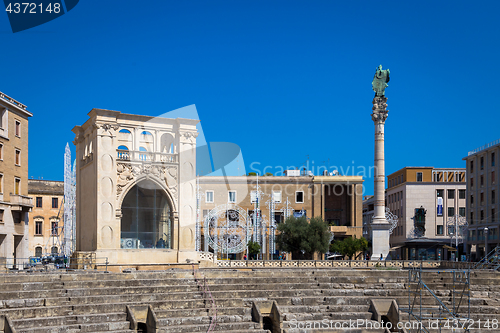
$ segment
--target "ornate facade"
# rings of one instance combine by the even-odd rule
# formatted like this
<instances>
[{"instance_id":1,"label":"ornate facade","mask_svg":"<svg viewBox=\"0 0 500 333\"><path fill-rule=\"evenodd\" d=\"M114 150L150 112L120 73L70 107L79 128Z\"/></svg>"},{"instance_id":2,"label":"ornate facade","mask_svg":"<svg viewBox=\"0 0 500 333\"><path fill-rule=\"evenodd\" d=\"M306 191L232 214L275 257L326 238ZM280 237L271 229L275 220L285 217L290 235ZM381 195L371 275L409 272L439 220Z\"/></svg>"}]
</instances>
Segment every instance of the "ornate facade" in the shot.
<instances>
[{"instance_id":1,"label":"ornate facade","mask_svg":"<svg viewBox=\"0 0 500 333\"><path fill-rule=\"evenodd\" d=\"M95 252L96 257L107 258L111 264L185 263L187 259L196 260L195 243L195 217L196 204L195 187L197 120L159 118L121 113L117 111L94 109L88 114L90 118L83 125L74 127L77 165L76 179L77 187L77 252Z\"/></svg>"}]
</instances>

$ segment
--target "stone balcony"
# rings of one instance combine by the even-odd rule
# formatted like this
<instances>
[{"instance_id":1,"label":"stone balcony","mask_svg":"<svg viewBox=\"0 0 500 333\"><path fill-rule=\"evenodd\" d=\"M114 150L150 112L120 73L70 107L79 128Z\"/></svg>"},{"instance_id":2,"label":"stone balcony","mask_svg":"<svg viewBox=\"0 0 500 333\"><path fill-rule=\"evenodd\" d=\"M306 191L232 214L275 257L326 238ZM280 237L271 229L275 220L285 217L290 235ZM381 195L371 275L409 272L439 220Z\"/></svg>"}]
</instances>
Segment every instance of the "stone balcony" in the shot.
<instances>
[{"instance_id":1,"label":"stone balcony","mask_svg":"<svg viewBox=\"0 0 500 333\"><path fill-rule=\"evenodd\" d=\"M29 211L33 206L32 198L27 196L10 193L11 210L14 211Z\"/></svg>"},{"instance_id":2,"label":"stone balcony","mask_svg":"<svg viewBox=\"0 0 500 333\"><path fill-rule=\"evenodd\" d=\"M117 150L117 160L120 161L146 162L167 163L178 163L178 155L176 154L163 153L155 152L139 151Z\"/></svg>"}]
</instances>

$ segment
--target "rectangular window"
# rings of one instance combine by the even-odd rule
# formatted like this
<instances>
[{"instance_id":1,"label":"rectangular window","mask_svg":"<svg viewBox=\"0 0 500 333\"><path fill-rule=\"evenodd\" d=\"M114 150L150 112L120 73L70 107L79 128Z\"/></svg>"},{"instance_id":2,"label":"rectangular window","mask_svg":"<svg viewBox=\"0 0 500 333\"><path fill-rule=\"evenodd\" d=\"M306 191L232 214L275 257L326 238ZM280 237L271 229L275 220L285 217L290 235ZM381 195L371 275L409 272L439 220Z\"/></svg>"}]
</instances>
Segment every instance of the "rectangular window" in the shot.
<instances>
[{"instance_id":1,"label":"rectangular window","mask_svg":"<svg viewBox=\"0 0 500 333\"><path fill-rule=\"evenodd\" d=\"M295 200L296 198L295 202L298 203L303 203L304 201L303 191L296 191L295 196Z\"/></svg>"},{"instance_id":2,"label":"rectangular window","mask_svg":"<svg viewBox=\"0 0 500 333\"><path fill-rule=\"evenodd\" d=\"M208 203L213 203L214 201L214 191L206 191L205 196L205 202Z\"/></svg>"},{"instance_id":3,"label":"rectangular window","mask_svg":"<svg viewBox=\"0 0 500 333\"><path fill-rule=\"evenodd\" d=\"M484 168L484 157L481 157L480 160L480 170L483 170Z\"/></svg>"},{"instance_id":4,"label":"rectangular window","mask_svg":"<svg viewBox=\"0 0 500 333\"><path fill-rule=\"evenodd\" d=\"M437 196L438 197L439 197L443 198L444 196L444 189L438 189L436 190Z\"/></svg>"},{"instance_id":5,"label":"rectangular window","mask_svg":"<svg viewBox=\"0 0 500 333\"><path fill-rule=\"evenodd\" d=\"M231 203L236 203L236 191L229 191L228 194L228 202Z\"/></svg>"},{"instance_id":6,"label":"rectangular window","mask_svg":"<svg viewBox=\"0 0 500 333\"><path fill-rule=\"evenodd\" d=\"M58 198L52 198L52 208L58 208Z\"/></svg>"},{"instance_id":7,"label":"rectangular window","mask_svg":"<svg viewBox=\"0 0 500 333\"><path fill-rule=\"evenodd\" d=\"M465 217L466 211L466 207L459 207L459 216L464 217Z\"/></svg>"},{"instance_id":8,"label":"rectangular window","mask_svg":"<svg viewBox=\"0 0 500 333\"><path fill-rule=\"evenodd\" d=\"M3 144L0 144L0 160L3 160Z\"/></svg>"},{"instance_id":9,"label":"rectangular window","mask_svg":"<svg viewBox=\"0 0 500 333\"><path fill-rule=\"evenodd\" d=\"M474 213L472 212L470 212L470 219L469 223L472 224L474 224Z\"/></svg>"},{"instance_id":10,"label":"rectangular window","mask_svg":"<svg viewBox=\"0 0 500 333\"><path fill-rule=\"evenodd\" d=\"M422 182L423 180L423 173L421 172L417 172L416 175L416 181L418 182Z\"/></svg>"},{"instance_id":11,"label":"rectangular window","mask_svg":"<svg viewBox=\"0 0 500 333\"><path fill-rule=\"evenodd\" d=\"M494 167L495 165L495 155L494 151L491 155L491 166Z\"/></svg>"},{"instance_id":12,"label":"rectangular window","mask_svg":"<svg viewBox=\"0 0 500 333\"><path fill-rule=\"evenodd\" d=\"M453 207L448 207L448 217L451 217L455 215L455 208Z\"/></svg>"},{"instance_id":13,"label":"rectangular window","mask_svg":"<svg viewBox=\"0 0 500 333\"><path fill-rule=\"evenodd\" d=\"M20 158L21 152L19 149L16 149L15 152L15 164L19 166L20 166L21 160L21 156Z\"/></svg>"},{"instance_id":14,"label":"rectangular window","mask_svg":"<svg viewBox=\"0 0 500 333\"><path fill-rule=\"evenodd\" d=\"M251 191L250 195L251 203L256 203L257 201L257 191Z\"/></svg>"},{"instance_id":15,"label":"rectangular window","mask_svg":"<svg viewBox=\"0 0 500 333\"><path fill-rule=\"evenodd\" d=\"M4 211L3 209L0 209L0 223L3 223Z\"/></svg>"},{"instance_id":16,"label":"rectangular window","mask_svg":"<svg viewBox=\"0 0 500 333\"><path fill-rule=\"evenodd\" d=\"M494 185L495 181L495 171L492 171L491 174L491 181Z\"/></svg>"},{"instance_id":17,"label":"rectangular window","mask_svg":"<svg viewBox=\"0 0 500 333\"><path fill-rule=\"evenodd\" d=\"M58 235L58 221L52 221L51 224L51 235Z\"/></svg>"},{"instance_id":18,"label":"rectangular window","mask_svg":"<svg viewBox=\"0 0 500 333\"><path fill-rule=\"evenodd\" d=\"M484 212L485 211L481 210L480 215L480 220L484 220Z\"/></svg>"},{"instance_id":19,"label":"rectangular window","mask_svg":"<svg viewBox=\"0 0 500 333\"><path fill-rule=\"evenodd\" d=\"M471 193L470 198L470 204L473 205L474 203L474 197Z\"/></svg>"},{"instance_id":20,"label":"rectangular window","mask_svg":"<svg viewBox=\"0 0 500 333\"><path fill-rule=\"evenodd\" d=\"M281 203L281 191L273 191L273 201L276 203Z\"/></svg>"},{"instance_id":21,"label":"rectangular window","mask_svg":"<svg viewBox=\"0 0 500 333\"><path fill-rule=\"evenodd\" d=\"M36 208L42 208L42 197L36 197Z\"/></svg>"},{"instance_id":22,"label":"rectangular window","mask_svg":"<svg viewBox=\"0 0 500 333\"><path fill-rule=\"evenodd\" d=\"M472 176L470 179L470 184L472 188L474 185L474 179Z\"/></svg>"},{"instance_id":23,"label":"rectangular window","mask_svg":"<svg viewBox=\"0 0 500 333\"><path fill-rule=\"evenodd\" d=\"M470 172L472 173L474 170L474 164L472 160L470 162Z\"/></svg>"},{"instance_id":24,"label":"rectangular window","mask_svg":"<svg viewBox=\"0 0 500 333\"><path fill-rule=\"evenodd\" d=\"M459 199L465 199L466 197L466 190L462 189L460 189L459 192Z\"/></svg>"},{"instance_id":25,"label":"rectangular window","mask_svg":"<svg viewBox=\"0 0 500 333\"><path fill-rule=\"evenodd\" d=\"M0 193L3 193L3 174L0 174Z\"/></svg>"},{"instance_id":26,"label":"rectangular window","mask_svg":"<svg viewBox=\"0 0 500 333\"><path fill-rule=\"evenodd\" d=\"M484 203L484 193L480 193L480 204L483 205Z\"/></svg>"},{"instance_id":27,"label":"rectangular window","mask_svg":"<svg viewBox=\"0 0 500 333\"><path fill-rule=\"evenodd\" d=\"M450 189L446 192L448 192L448 199L454 199L455 197L455 191L454 189Z\"/></svg>"},{"instance_id":28,"label":"rectangular window","mask_svg":"<svg viewBox=\"0 0 500 333\"><path fill-rule=\"evenodd\" d=\"M443 235L443 225L437 225L437 235Z\"/></svg>"},{"instance_id":29,"label":"rectangular window","mask_svg":"<svg viewBox=\"0 0 500 333\"><path fill-rule=\"evenodd\" d=\"M35 221L35 235L42 235L42 230L43 222L41 221Z\"/></svg>"},{"instance_id":30,"label":"rectangular window","mask_svg":"<svg viewBox=\"0 0 500 333\"><path fill-rule=\"evenodd\" d=\"M19 121L15 121L15 135L18 137L22 136L21 135L21 131L20 126L21 128L21 123Z\"/></svg>"},{"instance_id":31,"label":"rectangular window","mask_svg":"<svg viewBox=\"0 0 500 333\"><path fill-rule=\"evenodd\" d=\"M480 177L480 186L483 186L484 184L484 178L482 174Z\"/></svg>"},{"instance_id":32,"label":"rectangular window","mask_svg":"<svg viewBox=\"0 0 500 333\"><path fill-rule=\"evenodd\" d=\"M491 195L491 204L495 204L495 190L492 190Z\"/></svg>"},{"instance_id":33,"label":"rectangular window","mask_svg":"<svg viewBox=\"0 0 500 333\"><path fill-rule=\"evenodd\" d=\"M491 223L494 223L496 219L495 216L495 208L492 208L491 211Z\"/></svg>"},{"instance_id":34,"label":"rectangular window","mask_svg":"<svg viewBox=\"0 0 500 333\"><path fill-rule=\"evenodd\" d=\"M282 213L275 213L275 223L278 224L284 222L282 221L283 217Z\"/></svg>"},{"instance_id":35,"label":"rectangular window","mask_svg":"<svg viewBox=\"0 0 500 333\"><path fill-rule=\"evenodd\" d=\"M22 213L17 211L13 211L15 212L12 212L12 216L13 216L14 223L18 224L21 223L22 219Z\"/></svg>"},{"instance_id":36,"label":"rectangular window","mask_svg":"<svg viewBox=\"0 0 500 333\"><path fill-rule=\"evenodd\" d=\"M208 215L208 211L210 210L203 210L203 218L204 218Z\"/></svg>"},{"instance_id":37,"label":"rectangular window","mask_svg":"<svg viewBox=\"0 0 500 333\"><path fill-rule=\"evenodd\" d=\"M20 195L21 179L16 177L15 179L14 194L16 195Z\"/></svg>"}]
</instances>

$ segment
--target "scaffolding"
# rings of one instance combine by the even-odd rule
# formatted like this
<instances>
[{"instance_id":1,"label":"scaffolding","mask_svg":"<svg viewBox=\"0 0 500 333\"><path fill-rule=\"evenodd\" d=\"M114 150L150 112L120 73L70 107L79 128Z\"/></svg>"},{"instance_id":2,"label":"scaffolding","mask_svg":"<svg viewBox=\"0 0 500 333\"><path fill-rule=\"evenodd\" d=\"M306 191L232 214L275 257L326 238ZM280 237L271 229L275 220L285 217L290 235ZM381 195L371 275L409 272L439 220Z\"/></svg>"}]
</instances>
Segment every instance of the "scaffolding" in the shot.
<instances>
[{"instance_id":1,"label":"scaffolding","mask_svg":"<svg viewBox=\"0 0 500 333\"><path fill-rule=\"evenodd\" d=\"M439 272L437 273L451 273L453 278L453 283L451 293L451 304L447 304L436 295L422 280L422 268L420 264L420 267L409 270L408 297L408 308L400 310L408 313L408 320L416 322L417 325L411 325L413 329L408 331L412 333L423 332L429 333L431 329L439 332L451 330L454 332L470 332L470 270ZM430 295L435 304L429 304L423 299L424 295L428 296Z\"/></svg>"},{"instance_id":2,"label":"scaffolding","mask_svg":"<svg viewBox=\"0 0 500 333\"><path fill-rule=\"evenodd\" d=\"M474 265L473 269L489 269L498 270L500 267L500 246L497 246L489 253L477 263Z\"/></svg>"}]
</instances>

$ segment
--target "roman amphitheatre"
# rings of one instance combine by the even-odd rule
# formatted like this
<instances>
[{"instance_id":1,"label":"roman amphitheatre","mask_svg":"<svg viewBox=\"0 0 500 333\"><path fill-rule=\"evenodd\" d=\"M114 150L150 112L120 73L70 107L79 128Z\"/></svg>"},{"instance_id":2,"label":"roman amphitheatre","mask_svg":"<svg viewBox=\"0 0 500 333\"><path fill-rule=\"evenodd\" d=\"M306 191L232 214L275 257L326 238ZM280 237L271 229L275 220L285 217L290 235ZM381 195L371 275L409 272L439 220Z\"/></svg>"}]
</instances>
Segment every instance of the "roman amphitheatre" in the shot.
<instances>
[{"instance_id":1,"label":"roman amphitheatre","mask_svg":"<svg viewBox=\"0 0 500 333\"><path fill-rule=\"evenodd\" d=\"M259 332L365 332L467 332L462 326L477 332L499 332L498 323L500 308L500 276L496 270L439 266L437 262L397 261L378 262L372 261L221 261L216 265L203 261L152 271L144 267L128 268L121 272L106 271L106 264L90 266L86 269L68 270L27 271L0 274L0 333L80 332Z\"/></svg>"}]
</instances>

